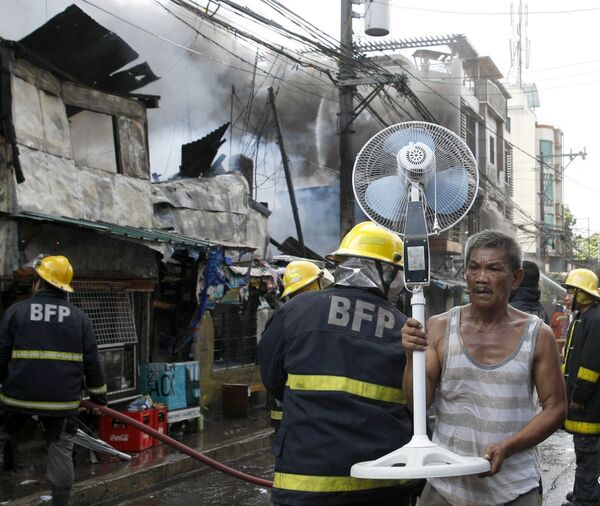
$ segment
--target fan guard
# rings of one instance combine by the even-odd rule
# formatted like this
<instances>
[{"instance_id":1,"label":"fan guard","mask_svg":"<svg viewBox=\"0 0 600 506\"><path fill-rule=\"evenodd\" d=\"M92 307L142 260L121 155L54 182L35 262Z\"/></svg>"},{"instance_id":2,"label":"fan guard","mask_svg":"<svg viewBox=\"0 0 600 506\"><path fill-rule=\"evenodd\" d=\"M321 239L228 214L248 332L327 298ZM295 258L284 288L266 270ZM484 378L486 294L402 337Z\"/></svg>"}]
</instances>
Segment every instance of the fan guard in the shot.
<instances>
[{"instance_id":1,"label":"fan guard","mask_svg":"<svg viewBox=\"0 0 600 506\"><path fill-rule=\"evenodd\" d=\"M353 172L353 186L356 199L363 212L373 221L395 233L404 234L409 187L417 181L424 196L428 234L435 234L450 228L464 217L473 204L477 193L479 177L476 161L465 142L451 131L436 124L415 121L396 124L386 128L375 135L363 146L356 159ZM429 162L423 159L423 152L433 153L431 172L424 180L415 181L414 174L423 172L419 164ZM400 160L403 147L414 152L404 159L414 162L413 169L402 167Z\"/></svg>"}]
</instances>

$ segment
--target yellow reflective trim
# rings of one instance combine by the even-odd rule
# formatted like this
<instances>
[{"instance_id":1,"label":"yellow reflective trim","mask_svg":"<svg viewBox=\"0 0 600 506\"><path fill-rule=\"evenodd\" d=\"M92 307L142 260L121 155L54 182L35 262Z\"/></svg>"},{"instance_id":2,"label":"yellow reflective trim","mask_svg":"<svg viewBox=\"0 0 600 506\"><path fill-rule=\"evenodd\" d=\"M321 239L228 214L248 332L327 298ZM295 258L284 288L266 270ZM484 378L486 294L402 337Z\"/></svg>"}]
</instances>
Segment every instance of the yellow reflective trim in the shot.
<instances>
[{"instance_id":1,"label":"yellow reflective trim","mask_svg":"<svg viewBox=\"0 0 600 506\"><path fill-rule=\"evenodd\" d=\"M304 475L275 472L273 488L307 492L340 492L364 490L394 486L399 486L407 482L405 480L373 479L367 479L355 478L348 476L324 476Z\"/></svg>"},{"instance_id":2,"label":"yellow reflective trim","mask_svg":"<svg viewBox=\"0 0 600 506\"><path fill-rule=\"evenodd\" d=\"M566 364L563 363L561 366L561 371L563 375L565 374L566 370Z\"/></svg>"},{"instance_id":3,"label":"yellow reflective trim","mask_svg":"<svg viewBox=\"0 0 600 506\"><path fill-rule=\"evenodd\" d=\"M568 418L565 422L565 429L570 432L580 434L600 434L600 423L596 423L576 421L568 420Z\"/></svg>"},{"instance_id":4,"label":"yellow reflective trim","mask_svg":"<svg viewBox=\"0 0 600 506\"><path fill-rule=\"evenodd\" d=\"M600 378L600 373L583 367L580 367L578 373L577 378L580 379L593 383L597 383L599 376Z\"/></svg>"},{"instance_id":5,"label":"yellow reflective trim","mask_svg":"<svg viewBox=\"0 0 600 506\"><path fill-rule=\"evenodd\" d=\"M39 401L26 401L12 398L0 393L0 401L7 405L24 408L44 410L48 411L59 410L71 410L76 409L80 406L80 401L61 402Z\"/></svg>"},{"instance_id":6,"label":"yellow reflective trim","mask_svg":"<svg viewBox=\"0 0 600 506\"><path fill-rule=\"evenodd\" d=\"M90 393L95 394L100 394L107 393L107 385L105 384L99 387L88 387L87 389Z\"/></svg>"},{"instance_id":7,"label":"yellow reflective trim","mask_svg":"<svg viewBox=\"0 0 600 506\"><path fill-rule=\"evenodd\" d=\"M571 347L571 343L576 325L577 325L578 320L574 320L572 323L571 328L568 339L567 339L565 347L565 354L563 363L563 367L562 369L564 374L566 370L566 364L568 363L568 359Z\"/></svg>"},{"instance_id":8,"label":"yellow reflective trim","mask_svg":"<svg viewBox=\"0 0 600 506\"><path fill-rule=\"evenodd\" d=\"M282 420L283 416L283 412L279 410L271 410L270 413L270 418L274 420Z\"/></svg>"},{"instance_id":9,"label":"yellow reflective trim","mask_svg":"<svg viewBox=\"0 0 600 506\"><path fill-rule=\"evenodd\" d=\"M43 350L13 350L11 357L13 359L29 359L52 360L83 362L83 354L79 353L63 352Z\"/></svg>"},{"instance_id":10,"label":"yellow reflective trim","mask_svg":"<svg viewBox=\"0 0 600 506\"><path fill-rule=\"evenodd\" d=\"M303 375L289 374L286 385L293 390L322 391L339 391L375 400L405 404L406 402L401 389L361 381L350 378L340 376L318 375Z\"/></svg>"}]
</instances>

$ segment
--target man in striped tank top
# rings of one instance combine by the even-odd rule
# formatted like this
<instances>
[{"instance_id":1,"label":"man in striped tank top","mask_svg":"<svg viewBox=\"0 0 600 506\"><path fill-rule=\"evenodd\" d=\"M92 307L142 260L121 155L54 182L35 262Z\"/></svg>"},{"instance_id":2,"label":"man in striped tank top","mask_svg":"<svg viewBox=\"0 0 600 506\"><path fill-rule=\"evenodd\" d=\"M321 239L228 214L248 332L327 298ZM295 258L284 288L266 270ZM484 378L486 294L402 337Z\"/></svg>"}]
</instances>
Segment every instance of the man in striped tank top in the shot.
<instances>
[{"instance_id":1,"label":"man in striped tank top","mask_svg":"<svg viewBox=\"0 0 600 506\"><path fill-rule=\"evenodd\" d=\"M403 387L408 403L412 407L412 352L417 350L426 352L427 403L434 406L435 422L433 439L435 443L461 455L484 457L490 461L491 470L483 476L465 476L429 479L419 503L424 506L484 506L488 505L535 506L541 505L539 460L535 446L561 427L566 413L566 400L558 353L552 330L536 316L522 312L508 305L510 291L518 287L523 275L521 250L514 238L495 230L488 230L472 236L465 247L465 269L470 303L428 319L424 331L416 320L409 319L403 329L403 343L407 356ZM542 409L538 412L533 393L534 388L538 394Z\"/></svg>"}]
</instances>

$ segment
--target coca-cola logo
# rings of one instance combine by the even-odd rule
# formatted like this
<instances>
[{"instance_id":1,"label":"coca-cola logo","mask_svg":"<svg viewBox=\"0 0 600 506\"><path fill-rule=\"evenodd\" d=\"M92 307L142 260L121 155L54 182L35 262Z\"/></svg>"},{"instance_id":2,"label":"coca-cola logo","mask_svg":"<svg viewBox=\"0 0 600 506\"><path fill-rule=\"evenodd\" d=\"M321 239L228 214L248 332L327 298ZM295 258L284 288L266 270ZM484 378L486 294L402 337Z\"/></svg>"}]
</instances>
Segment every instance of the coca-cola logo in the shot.
<instances>
[{"instance_id":1,"label":"coca-cola logo","mask_svg":"<svg viewBox=\"0 0 600 506\"><path fill-rule=\"evenodd\" d=\"M116 441L127 442L129 439L129 434L122 434L118 435L114 434L110 436L110 441Z\"/></svg>"}]
</instances>

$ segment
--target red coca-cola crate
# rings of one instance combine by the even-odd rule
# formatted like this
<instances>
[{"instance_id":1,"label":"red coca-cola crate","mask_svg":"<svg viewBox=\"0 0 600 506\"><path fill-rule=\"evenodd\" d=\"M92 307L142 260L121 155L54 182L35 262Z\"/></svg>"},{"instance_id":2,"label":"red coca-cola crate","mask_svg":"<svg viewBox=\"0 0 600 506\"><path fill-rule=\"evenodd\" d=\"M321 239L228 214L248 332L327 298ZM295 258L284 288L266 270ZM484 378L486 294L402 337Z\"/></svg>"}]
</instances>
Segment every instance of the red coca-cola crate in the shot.
<instances>
[{"instance_id":1,"label":"red coca-cola crate","mask_svg":"<svg viewBox=\"0 0 600 506\"><path fill-rule=\"evenodd\" d=\"M99 432L100 438L118 450L123 451L141 451L150 447L154 444L154 439L150 435L109 416L100 416ZM154 412L150 409L136 411L122 411L122 413L152 428L154 423Z\"/></svg>"},{"instance_id":2,"label":"red coca-cola crate","mask_svg":"<svg viewBox=\"0 0 600 506\"><path fill-rule=\"evenodd\" d=\"M153 428L159 432L163 434L168 434L168 411L166 406L161 404L154 404L152 411L153 411ZM158 445L162 443L159 439L153 438L153 444Z\"/></svg>"}]
</instances>

